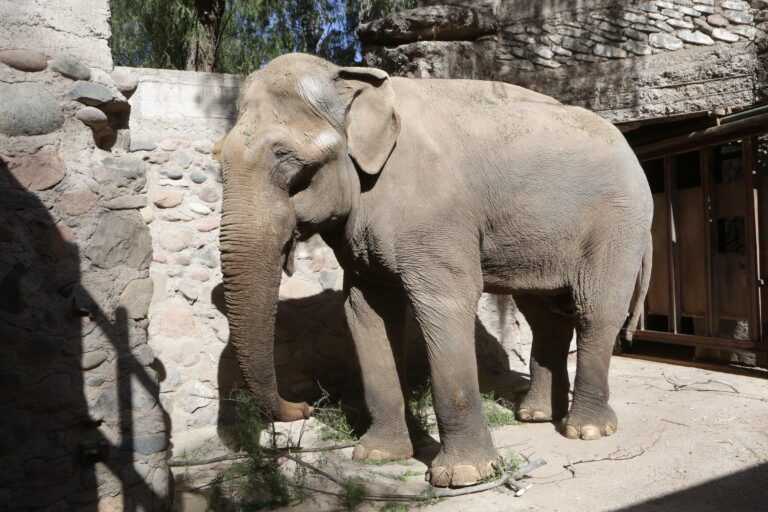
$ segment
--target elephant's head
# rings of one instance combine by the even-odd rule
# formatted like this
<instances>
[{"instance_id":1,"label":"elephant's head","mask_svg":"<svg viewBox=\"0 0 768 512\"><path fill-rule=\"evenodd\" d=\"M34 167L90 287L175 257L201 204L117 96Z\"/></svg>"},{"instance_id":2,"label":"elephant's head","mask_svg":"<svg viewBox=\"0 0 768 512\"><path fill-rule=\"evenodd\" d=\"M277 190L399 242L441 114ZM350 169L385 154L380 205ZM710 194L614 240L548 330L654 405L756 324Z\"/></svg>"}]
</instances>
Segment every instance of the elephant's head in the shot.
<instances>
[{"instance_id":1,"label":"elephant's head","mask_svg":"<svg viewBox=\"0 0 768 512\"><path fill-rule=\"evenodd\" d=\"M281 56L249 76L240 97L238 122L214 151L223 166L224 188L220 245L226 304L231 336L247 384L265 411L277 420L290 421L309 417L312 409L307 405L288 402L278 396L273 357L275 323L281 268L290 274L292 267L292 247L297 236L305 236L339 225L349 214L360 192L358 173L376 174L380 172L394 147L399 131L399 119L395 111L393 90L388 75L383 71L367 68L340 68L319 58L300 54Z\"/></svg>"}]
</instances>

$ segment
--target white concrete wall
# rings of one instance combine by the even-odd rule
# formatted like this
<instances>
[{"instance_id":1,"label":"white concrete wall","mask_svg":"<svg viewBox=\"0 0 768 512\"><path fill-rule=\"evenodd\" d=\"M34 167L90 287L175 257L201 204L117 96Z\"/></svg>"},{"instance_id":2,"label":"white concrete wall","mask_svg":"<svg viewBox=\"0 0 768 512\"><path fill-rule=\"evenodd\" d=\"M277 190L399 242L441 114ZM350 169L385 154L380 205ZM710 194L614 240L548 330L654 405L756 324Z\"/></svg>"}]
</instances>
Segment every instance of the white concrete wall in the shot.
<instances>
[{"instance_id":1,"label":"white concrete wall","mask_svg":"<svg viewBox=\"0 0 768 512\"><path fill-rule=\"evenodd\" d=\"M131 123L131 139L146 142L154 142L169 139L185 139L189 140L206 139L218 141L231 127L236 119L236 106L237 96L245 77L240 75L236 75L141 68L125 68L138 77L140 86L130 100L132 110Z\"/></svg>"}]
</instances>

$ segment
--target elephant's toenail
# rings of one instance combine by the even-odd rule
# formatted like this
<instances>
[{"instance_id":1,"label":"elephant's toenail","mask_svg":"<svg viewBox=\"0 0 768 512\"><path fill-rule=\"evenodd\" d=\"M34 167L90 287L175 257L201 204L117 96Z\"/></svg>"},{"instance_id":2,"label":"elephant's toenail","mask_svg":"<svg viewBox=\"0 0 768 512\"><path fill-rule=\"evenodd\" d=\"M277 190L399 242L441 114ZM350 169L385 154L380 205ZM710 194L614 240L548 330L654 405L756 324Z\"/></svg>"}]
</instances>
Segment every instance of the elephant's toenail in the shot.
<instances>
[{"instance_id":1,"label":"elephant's toenail","mask_svg":"<svg viewBox=\"0 0 768 512\"><path fill-rule=\"evenodd\" d=\"M353 460L360 460L365 459L366 454L366 450L364 446L361 444L357 444L354 449L352 456Z\"/></svg>"},{"instance_id":2,"label":"elephant's toenail","mask_svg":"<svg viewBox=\"0 0 768 512\"><path fill-rule=\"evenodd\" d=\"M431 468L427 476L433 486L442 487L448 487L451 482L451 477L450 473L446 467L442 466L438 466Z\"/></svg>"},{"instance_id":3,"label":"elephant's toenail","mask_svg":"<svg viewBox=\"0 0 768 512\"><path fill-rule=\"evenodd\" d=\"M453 466L453 474L451 480L451 485L459 487L472 485L478 482L482 477L479 470L473 465L460 464Z\"/></svg>"},{"instance_id":4,"label":"elephant's toenail","mask_svg":"<svg viewBox=\"0 0 768 512\"><path fill-rule=\"evenodd\" d=\"M547 414L541 411L534 411L532 417L533 421L547 421L551 419L551 417Z\"/></svg>"},{"instance_id":5,"label":"elephant's toenail","mask_svg":"<svg viewBox=\"0 0 768 512\"><path fill-rule=\"evenodd\" d=\"M575 426L568 424L566 424L563 429L563 434L566 438L573 439L577 439L579 438L579 434L578 430Z\"/></svg>"},{"instance_id":6,"label":"elephant's toenail","mask_svg":"<svg viewBox=\"0 0 768 512\"><path fill-rule=\"evenodd\" d=\"M517 412L517 418L521 421L528 421L532 418L531 411L528 409L519 409Z\"/></svg>"},{"instance_id":7,"label":"elephant's toenail","mask_svg":"<svg viewBox=\"0 0 768 512\"><path fill-rule=\"evenodd\" d=\"M580 436L582 440L595 440L600 439L601 435L600 430L596 426L592 425L586 425L581 427L581 436Z\"/></svg>"},{"instance_id":8,"label":"elephant's toenail","mask_svg":"<svg viewBox=\"0 0 768 512\"><path fill-rule=\"evenodd\" d=\"M605 434L606 436L610 436L614 434L616 431L617 430L615 426L611 425L607 425L605 428Z\"/></svg>"},{"instance_id":9,"label":"elephant's toenail","mask_svg":"<svg viewBox=\"0 0 768 512\"><path fill-rule=\"evenodd\" d=\"M390 458L387 453L377 449L372 449L368 454L367 459L371 460L376 461L386 460Z\"/></svg>"}]
</instances>

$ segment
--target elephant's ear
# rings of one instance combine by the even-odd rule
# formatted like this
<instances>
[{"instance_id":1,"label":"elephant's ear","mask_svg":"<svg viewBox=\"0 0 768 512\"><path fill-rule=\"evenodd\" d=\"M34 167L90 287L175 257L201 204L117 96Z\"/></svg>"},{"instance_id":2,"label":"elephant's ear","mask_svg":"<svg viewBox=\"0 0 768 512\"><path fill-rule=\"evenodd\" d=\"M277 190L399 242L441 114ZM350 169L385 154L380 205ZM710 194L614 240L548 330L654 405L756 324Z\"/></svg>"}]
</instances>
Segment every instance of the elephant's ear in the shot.
<instances>
[{"instance_id":1,"label":"elephant's ear","mask_svg":"<svg viewBox=\"0 0 768 512\"><path fill-rule=\"evenodd\" d=\"M384 71L375 68L349 67L339 69L339 78L347 82L355 91L351 104L348 109L345 122L349 154L361 170L368 174L374 175L380 172L392 151L400 131L400 120L395 107L395 95L389 75Z\"/></svg>"}]
</instances>

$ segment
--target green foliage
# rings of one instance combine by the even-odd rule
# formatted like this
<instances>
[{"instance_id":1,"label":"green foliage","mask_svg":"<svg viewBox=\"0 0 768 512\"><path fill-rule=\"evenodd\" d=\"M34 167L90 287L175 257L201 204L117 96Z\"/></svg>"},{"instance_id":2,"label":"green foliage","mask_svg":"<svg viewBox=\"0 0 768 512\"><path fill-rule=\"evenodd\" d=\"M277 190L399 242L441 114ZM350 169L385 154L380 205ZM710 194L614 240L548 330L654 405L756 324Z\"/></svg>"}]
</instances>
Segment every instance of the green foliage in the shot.
<instances>
[{"instance_id":1,"label":"green foliage","mask_svg":"<svg viewBox=\"0 0 768 512\"><path fill-rule=\"evenodd\" d=\"M419 471L410 470L406 470L399 473L390 472L382 471L369 471L369 473L393 480L402 482L406 482L409 477L415 476L419 476L423 477L423 472Z\"/></svg>"},{"instance_id":2,"label":"green foliage","mask_svg":"<svg viewBox=\"0 0 768 512\"><path fill-rule=\"evenodd\" d=\"M483 412L489 427L494 428L502 426L520 424L515 415L514 411L514 405L506 399L500 397L496 398L493 391L482 395L483 403Z\"/></svg>"},{"instance_id":3,"label":"green foliage","mask_svg":"<svg viewBox=\"0 0 768 512\"><path fill-rule=\"evenodd\" d=\"M209 499L209 509L219 511L230 512L278 507L300 502L306 497L302 485L306 475L305 469L299 466L291 476L286 476L281 469L278 459L268 453L260 443L263 432L272 430L272 425L265 417L262 410L250 394L240 393L234 399L237 403L237 412L236 419L232 432L233 439L241 449L248 453L248 457L244 463L234 465L218 474L212 485L212 493Z\"/></svg>"},{"instance_id":4,"label":"green foliage","mask_svg":"<svg viewBox=\"0 0 768 512\"><path fill-rule=\"evenodd\" d=\"M435 491L434 487L430 485L426 489L424 495L425 496L424 503L429 506L430 505L434 505L444 500L444 498L438 498Z\"/></svg>"},{"instance_id":5,"label":"green foliage","mask_svg":"<svg viewBox=\"0 0 768 512\"><path fill-rule=\"evenodd\" d=\"M127 66L180 69L184 70L189 43L194 34L197 26L193 0L112 0L110 4L112 16L112 35L111 42L113 57L117 64Z\"/></svg>"},{"instance_id":6,"label":"green foliage","mask_svg":"<svg viewBox=\"0 0 768 512\"><path fill-rule=\"evenodd\" d=\"M341 486L341 489L339 493L339 504L347 510L354 510L362 503L365 498L364 478L357 476L352 476L346 478Z\"/></svg>"},{"instance_id":7,"label":"green foliage","mask_svg":"<svg viewBox=\"0 0 768 512\"><path fill-rule=\"evenodd\" d=\"M516 452L511 452L506 455L500 456L498 463L498 467L500 472L509 474L514 475L522 466L523 460Z\"/></svg>"},{"instance_id":8,"label":"green foliage","mask_svg":"<svg viewBox=\"0 0 768 512\"><path fill-rule=\"evenodd\" d=\"M354 30L358 24L383 16L390 12L415 7L416 0L223 0L225 4L218 32L209 44L216 51L212 70L230 73L248 73L255 70L276 56L290 52L304 52L318 55L343 65L353 63L360 52L360 45ZM112 35L111 44L115 63L124 66L186 69L191 43L204 32L195 8L195 0L112 0Z\"/></svg>"},{"instance_id":9,"label":"green foliage","mask_svg":"<svg viewBox=\"0 0 768 512\"><path fill-rule=\"evenodd\" d=\"M410 509L408 505L404 503L392 502L388 502L384 504L380 510L380 512L406 512Z\"/></svg>"},{"instance_id":10,"label":"green foliage","mask_svg":"<svg viewBox=\"0 0 768 512\"><path fill-rule=\"evenodd\" d=\"M412 390L407 403L406 418L406 423L411 434L416 444L421 445L430 440L430 433L436 433L436 427L434 423L430 421L430 416L433 411L433 402L430 382L426 383Z\"/></svg>"},{"instance_id":11,"label":"green foliage","mask_svg":"<svg viewBox=\"0 0 768 512\"><path fill-rule=\"evenodd\" d=\"M354 434L354 428L350 425L346 415L341 406L335 407L329 405L329 397L326 395L319 399L314 405L314 418L321 423L320 428L320 436L322 440L331 440L343 443L350 443L356 441L357 437Z\"/></svg>"}]
</instances>

